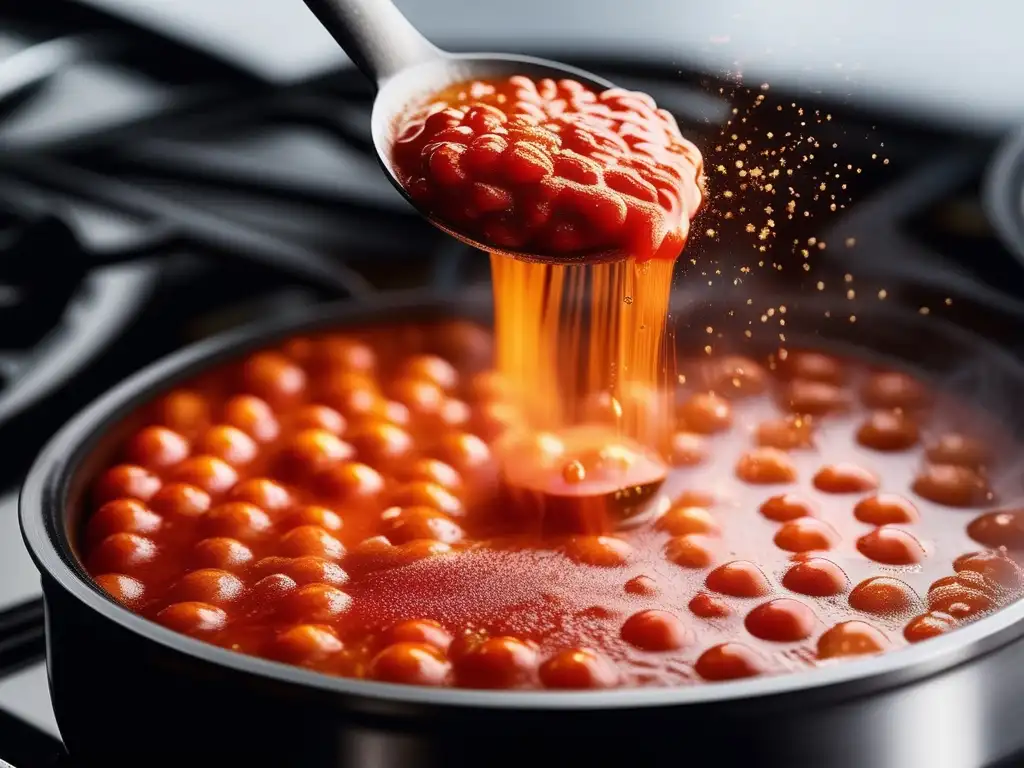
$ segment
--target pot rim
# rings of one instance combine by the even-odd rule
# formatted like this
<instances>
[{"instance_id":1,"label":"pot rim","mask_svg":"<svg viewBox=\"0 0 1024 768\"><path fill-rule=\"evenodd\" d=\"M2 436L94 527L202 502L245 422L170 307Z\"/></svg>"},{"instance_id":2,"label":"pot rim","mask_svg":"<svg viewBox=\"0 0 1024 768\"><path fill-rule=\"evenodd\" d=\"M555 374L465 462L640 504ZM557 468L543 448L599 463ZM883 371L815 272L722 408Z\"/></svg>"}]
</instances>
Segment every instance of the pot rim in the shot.
<instances>
[{"instance_id":1,"label":"pot rim","mask_svg":"<svg viewBox=\"0 0 1024 768\"><path fill-rule=\"evenodd\" d=\"M809 670L728 682L666 688L629 688L595 692L485 691L398 685L331 676L235 652L174 632L138 615L110 600L91 580L73 554L62 522L70 478L108 428L170 385L222 361L299 333L392 321L404 314L424 313L443 318L485 313L490 303L475 293L458 300L432 292L410 291L375 298L372 302L350 301L321 305L297 316L272 318L196 342L144 368L100 397L71 420L49 441L29 471L20 495L20 522L24 541L39 571L84 607L128 631L190 658L279 683L363 701L367 705L401 705L500 710L605 710L723 704L752 699L776 701L797 697L804 708L819 700L845 700L924 679L996 650L1024 636L1024 599L953 632L877 656Z\"/></svg>"}]
</instances>

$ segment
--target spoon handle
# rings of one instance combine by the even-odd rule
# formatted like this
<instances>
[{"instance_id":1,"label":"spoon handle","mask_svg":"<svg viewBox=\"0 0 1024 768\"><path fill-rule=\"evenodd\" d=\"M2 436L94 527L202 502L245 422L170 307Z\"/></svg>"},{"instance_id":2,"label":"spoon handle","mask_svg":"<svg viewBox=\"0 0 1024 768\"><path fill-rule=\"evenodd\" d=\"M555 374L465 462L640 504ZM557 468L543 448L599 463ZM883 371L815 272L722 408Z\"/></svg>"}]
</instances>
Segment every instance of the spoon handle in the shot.
<instances>
[{"instance_id":1,"label":"spoon handle","mask_svg":"<svg viewBox=\"0 0 1024 768\"><path fill-rule=\"evenodd\" d=\"M408 66L442 56L441 51L423 37L390 0L304 0L307 6L345 51L358 68L378 86Z\"/></svg>"}]
</instances>

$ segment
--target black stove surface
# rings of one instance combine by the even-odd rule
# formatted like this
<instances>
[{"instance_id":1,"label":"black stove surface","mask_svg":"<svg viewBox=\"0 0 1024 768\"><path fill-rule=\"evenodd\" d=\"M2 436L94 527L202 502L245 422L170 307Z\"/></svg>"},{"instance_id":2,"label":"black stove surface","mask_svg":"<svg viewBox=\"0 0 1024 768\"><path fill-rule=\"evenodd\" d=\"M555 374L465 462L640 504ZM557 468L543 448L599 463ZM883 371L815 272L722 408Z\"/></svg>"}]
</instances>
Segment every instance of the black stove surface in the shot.
<instances>
[{"instance_id":1,"label":"black stove surface","mask_svg":"<svg viewBox=\"0 0 1024 768\"><path fill-rule=\"evenodd\" d=\"M429 285L455 291L487 283L489 262L424 225L384 180L368 150L368 89L350 69L276 83L230 56L216 57L207 45L193 47L94 8L119 2L81 4L40 0L0 9L0 257L0 456L0 657L0 757L21 768L74 764L64 758L46 684L38 575L22 547L16 516L17 485L41 445L70 415L124 376L184 344L261 316L299 311L312 303ZM814 125L818 143L838 145L829 161L852 170L839 211L830 214L827 199L812 221L780 223L775 240L805 242L812 234L834 243L855 242L857 285L882 283L905 271L909 302L956 296L956 305L990 307L987 332L1016 336L1024 323L1024 269L993 239L977 191L994 140L853 109L803 93L773 91L753 112L759 89L649 61L604 58L581 47L575 61L628 86L651 92L708 148L731 148L729 118L757 123L762 135L800 129L795 103L808 114L830 115ZM715 238L697 231L690 250L707 264L725 264L751 245L723 221ZM850 272L851 254L835 247L818 253L811 282ZM758 279L783 281L768 268Z\"/></svg>"}]
</instances>

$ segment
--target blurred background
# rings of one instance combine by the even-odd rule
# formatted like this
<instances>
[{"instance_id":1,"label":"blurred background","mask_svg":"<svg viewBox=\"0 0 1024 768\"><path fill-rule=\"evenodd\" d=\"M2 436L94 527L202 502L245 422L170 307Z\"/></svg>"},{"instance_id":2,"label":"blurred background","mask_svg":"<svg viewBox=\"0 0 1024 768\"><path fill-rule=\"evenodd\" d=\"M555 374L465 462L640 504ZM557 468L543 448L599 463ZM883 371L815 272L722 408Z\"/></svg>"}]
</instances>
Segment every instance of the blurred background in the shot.
<instances>
[{"instance_id":1,"label":"blurred background","mask_svg":"<svg viewBox=\"0 0 1024 768\"><path fill-rule=\"evenodd\" d=\"M17 484L42 444L78 408L143 365L195 339L267 314L299 312L314 303L400 290L486 291L488 261L422 224L385 181L369 151L370 90L298 0L34 0L0 3L0 576L0 756L21 768L65 764L46 690L38 577L22 548L16 517ZM677 0L396 0L417 26L442 47L534 53L583 65L626 87L647 91L673 113L706 154L715 204L699 219L678 291L697 300L709 291L728 290L740 273L749 285L782 283L795 291L835 291L857 313L859 302L900 301L923 314L934 311L1023 353L1024 281L1019 260L1024 236L1023 176L1014 137L1024 118L1024 58L1019 39L1024 7L1004 0L917 3L876 0L722 0L710 4ZM757 183L745 168L765 169Z\"/></svg>"}]
</instances>

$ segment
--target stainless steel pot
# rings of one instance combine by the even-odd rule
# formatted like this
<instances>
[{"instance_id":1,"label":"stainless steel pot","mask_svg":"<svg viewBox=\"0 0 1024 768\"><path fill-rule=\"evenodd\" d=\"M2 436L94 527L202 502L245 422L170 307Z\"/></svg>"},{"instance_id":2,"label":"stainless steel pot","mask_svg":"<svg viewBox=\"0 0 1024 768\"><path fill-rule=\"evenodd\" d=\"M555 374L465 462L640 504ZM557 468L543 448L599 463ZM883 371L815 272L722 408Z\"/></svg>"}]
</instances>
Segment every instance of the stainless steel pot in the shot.
<instances>
[{"instance_id":1,"label":"stainless steel pot","mask_svg":"<svg viewBox=\"0 0 1024 768\"><path fill-rule=\"evenodd\" d=\"M314 330L453 316L487 317L490 304L481 296L453 304L451 297L416 294L317 309L304 318L268 322L196 344L130 378L83 412L53 438L29 474L20 500L24 539L42 574L46 606L49 677L57 719L69 751L79 761L98 766L300 766L304 768L544 765L743 765L971 768L996 762L1024 749L1024 601L949 634L885 655L794 674L691 687L571 693L438 690L336 678L227 651L169 631L116 605L91 583L77 556L76 533L81 523L85 483L130 424L133 410L160 392L202 370L293 334ZM980 396L1010 423L1024 426L1024 367L1015 357L955 326L880 303L856 322L823 322L819 306L800 300L788 302L790 342L800 343L799 327L814 328L804 344L862 346L875 355L915 361L927 374ZM680 298L674 313L683 343L691 326L696 340L712 318L718 328L747 321L714 299Z\"/></svg>"}]
</instances>

